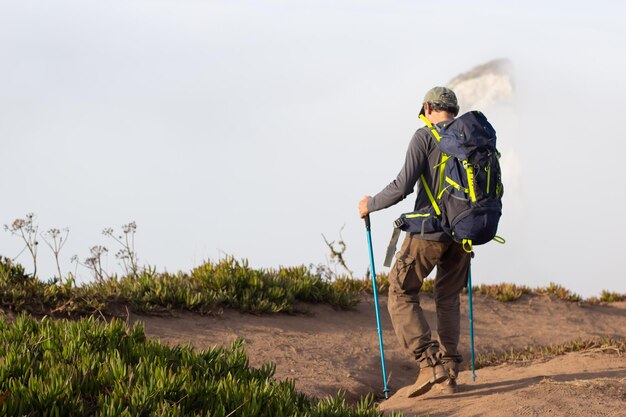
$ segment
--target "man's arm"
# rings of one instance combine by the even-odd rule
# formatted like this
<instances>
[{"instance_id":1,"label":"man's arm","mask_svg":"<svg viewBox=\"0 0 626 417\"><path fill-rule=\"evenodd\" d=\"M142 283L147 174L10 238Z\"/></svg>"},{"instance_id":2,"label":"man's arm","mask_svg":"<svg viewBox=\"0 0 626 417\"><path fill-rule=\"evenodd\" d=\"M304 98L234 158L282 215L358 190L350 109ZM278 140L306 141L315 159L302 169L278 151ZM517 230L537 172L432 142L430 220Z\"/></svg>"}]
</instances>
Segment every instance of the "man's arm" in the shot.
<instances>
[{"instance_id":1,"label":"man's arm","mask_svg":"<svg viewBox=\"0 0 626 417\"><path fill-rule=\"evenodd\" d=\"M393 205L397 203L413 192L415 185L427 164L427 157L426 142L422 135L425 133L418 130L413 137L407 150L404 164L397 177L380 192L373 197L365 196L359 203L359 213L362 219L369 213L383 209Z\"/></svg>"}]
</instances>

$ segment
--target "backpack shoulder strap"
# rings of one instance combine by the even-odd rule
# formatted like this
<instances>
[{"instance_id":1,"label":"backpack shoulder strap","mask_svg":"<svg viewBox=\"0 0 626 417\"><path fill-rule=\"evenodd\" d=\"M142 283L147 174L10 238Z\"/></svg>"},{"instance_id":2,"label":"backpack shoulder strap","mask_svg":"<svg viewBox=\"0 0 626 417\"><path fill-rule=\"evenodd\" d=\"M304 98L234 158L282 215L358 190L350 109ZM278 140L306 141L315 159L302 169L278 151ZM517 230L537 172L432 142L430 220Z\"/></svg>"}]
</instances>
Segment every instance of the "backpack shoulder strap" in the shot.
<instances>
[{"instance_id":1,"label":"backpack shoulder strap","mask_svg":"<svg viewBox=\"0 0 626 417\"><path fill-rule=\"evenodd\" d=\"M438 143L439 141L440 143L441 137L435 126L423 115L420 114L419 117L426 125L430 130Z\"/></svg>"},{"instance_id":2,"label":"backpack shoulder strap","mask_svg":"<svg viewBox=\"0 0 626 417\"><path fill-rule=\"evenodd\" d=\"M444 187L444 171L446 163L449 158L449 155L443 152L442 153L441 162L432 168L439 168L438 194L441 194ZM426 125L430 130L438 145L442 138L439 132L435 126L423 115L419 115L419 117ZM424 179L422 177L422 180L435 210L439 214L440 210L436 206L435 200L432 195L428 188Z\"/></svg>"},{"instance_id":3,"label":"backpack shoulder strap","mask_svg":"<svg viewBox=\"0 0 626 417\"><path fill-rule=\"evenodd\" d=\"M428 185L424 176L425 175L421 175L420 178L422 182L424 188L430 201L437 216L440 216L442 212L441 211Z\"/></svg>"}]
</instances>

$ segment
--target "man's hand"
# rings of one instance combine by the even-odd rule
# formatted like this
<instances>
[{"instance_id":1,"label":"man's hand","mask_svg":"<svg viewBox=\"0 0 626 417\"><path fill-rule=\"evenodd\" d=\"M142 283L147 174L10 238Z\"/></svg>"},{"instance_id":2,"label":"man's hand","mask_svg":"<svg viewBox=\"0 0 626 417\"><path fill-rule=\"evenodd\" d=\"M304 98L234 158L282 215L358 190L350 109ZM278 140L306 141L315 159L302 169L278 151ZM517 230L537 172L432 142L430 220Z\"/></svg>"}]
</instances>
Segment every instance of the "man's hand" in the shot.
<instances>
[{"instance_id":1,"label":"man's hand","mask_svg":"<svg viewBox=\"0 0 626 417\"><path fill-rule=\"evenodd\" d=\"M358 206L359 210L359 214L361 218L365 218L369 213L368 206L368 202L371 198L371 196L366 196L359 202Z\"/></svg>"}]
</instances>

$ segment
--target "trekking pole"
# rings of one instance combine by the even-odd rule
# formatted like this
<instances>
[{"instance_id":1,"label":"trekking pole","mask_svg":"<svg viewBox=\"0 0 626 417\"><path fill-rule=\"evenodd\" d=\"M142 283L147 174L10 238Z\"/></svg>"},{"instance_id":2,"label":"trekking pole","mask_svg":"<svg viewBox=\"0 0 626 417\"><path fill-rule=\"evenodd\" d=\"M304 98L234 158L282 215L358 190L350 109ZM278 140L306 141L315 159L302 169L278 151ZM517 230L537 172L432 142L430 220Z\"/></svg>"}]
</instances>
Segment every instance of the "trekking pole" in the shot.
<instances>
[{"instance_id":1,"label":"trekking pole","mask_svg":"<svg viewBox=\"0 0 626 417\"><path fill-rule=\"evenodd\" d=\"M471 356L472 381L475 382L476 378L475 369L475 356L474 343L473 320L473 314L472 291L471 266L471 260L468 269L468 281L467 285L468 291L468 300L469 316L470 334Z\"/></svg>"},{"instance_id":2,"label":"trekking pole","mask_svg":"<svg viewBox=\"0 0 626 417\"><path fill-rule=\"evenodd\" d=\"M378 335L380 351L381 363L384 388L384 394L385 398L389 398L389 390L387 386L387 381L385 363L382 331L380 319L379 307L377 289L375 266L374 259L371 236L371 224L369 215L367 215L364 220L365 220L366 229L369 252L370 266L372 285L374 300Z\"/></svg>"}]
</instances>

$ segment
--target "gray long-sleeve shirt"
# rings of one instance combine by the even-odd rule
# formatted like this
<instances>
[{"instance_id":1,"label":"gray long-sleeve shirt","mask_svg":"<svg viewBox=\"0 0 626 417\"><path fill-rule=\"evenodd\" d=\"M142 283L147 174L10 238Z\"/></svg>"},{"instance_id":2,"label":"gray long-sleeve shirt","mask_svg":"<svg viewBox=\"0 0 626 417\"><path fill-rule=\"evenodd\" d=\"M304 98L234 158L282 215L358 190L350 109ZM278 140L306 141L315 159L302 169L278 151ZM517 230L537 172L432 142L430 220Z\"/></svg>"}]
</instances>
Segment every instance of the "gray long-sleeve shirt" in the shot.
<instances>
[{"instance_id":1,"label":"gray long-sleeve shirt","mask_svg":"<svg viewBox=\"0 0 626 417\"><path fill-rule=\"evenodd\" d=\"M417 188L417 195L414 209L415 211L428 207L431 203L425 190L420 180L422 174L434 195L437 191L438 170L434 167L441 162L441 154L430 132L427 127L422 127L415 132L409 144L404 164L397 177L381 191L368 201L368 210L372 212L384 209L400 202ZM438 232L422 235L413 233L414 237L427 240L446 241L451 239L443 232Z\"/></svg>"}]
</instances>

